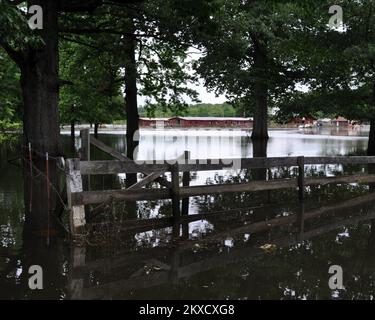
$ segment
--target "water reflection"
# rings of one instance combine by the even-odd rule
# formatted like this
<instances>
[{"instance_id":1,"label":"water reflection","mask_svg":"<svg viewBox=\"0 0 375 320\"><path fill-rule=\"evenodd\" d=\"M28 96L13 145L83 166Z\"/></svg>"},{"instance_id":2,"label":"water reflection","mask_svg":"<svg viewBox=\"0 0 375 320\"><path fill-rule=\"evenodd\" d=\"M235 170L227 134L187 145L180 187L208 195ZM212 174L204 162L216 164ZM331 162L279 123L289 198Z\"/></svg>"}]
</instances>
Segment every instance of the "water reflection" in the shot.
<instances>
[{"instance_id":1,"label":"water reflection","mask_svg":"<svg viewBox=\"0 0 375 320\"><path fill-rule=\"evenodd\" d=\"M28 187L23 188L22 172L5 160L18 156L18 149L0 148L2 175L0 179L0 298L98 299L113 298L168 299L172 298L221 299L290 299L371 298L373 294L374 261L371 257L374 250L375 198L367 185L314 186L307 189L305 203L298 202L295 190L286 190L269 193L239 193L190 198L187 214L177 223L171 220L171 203L167 200L161 201L139 202L133 206L122 203L112 206L110 210L92 217L92 235L84 241L73 243L65 236L60 222L46 215L45 207L29 206L30 194L45 206L45 191L35 195ZM163 157L161 150L167 146L169 158L190 150L193 158L217 157L217 150L221 148L223 157L242 157L263 156L310 155L364 154L367 140L362 137L331 137L321 133L307 136L297 132L272 132L268 145L253 145L246 133L237 132L222 140L216 132L206 132L207 139L200 139L202 132L179 136L172 134L165 136L146 132L142 135L138 157L144 159ZM253 179L272 179L294 177L297 173L296 168L273 168L269 170L248 170L209 172L191 175L191 184L244 182ZM307 166L306 174L312 176L325 174L332 175L356 172L366 172L366 166ZM28 289L28 267L39 263L45 271L45 290L35 291ZM328 266L337 263L344 268L344 291L334 292L328 288ZM94 190L124 187L123 176L92 176L89 187ZM106 134L99 139L121 151L125 150L125 136ZM94 149L92 159L108 159L106 155ZM45 190L45 183L34 187L36 191ZM68 150L71 139L66 136L65 142ZM145 217L159 220L144 221Z\"/></svg>"},{"instance_id":2,"label":"water reflection","mask_svg":"<svg viewBox=\"0 0 375 320\"><path fill-rule=\"evenodd\" d=\"M156 237L158 241L137 249L128 247L122 252L95 259L90 258L91 248L86 248L84 262L81 249L78 254L81 264L72 269L73 280L82 284L79 291L74 291L74 296L82 298L215 298L223 299L256 298L328 298L335 293L330 291L326 282L329 263L337 262L345 268L352 268L351 256L369 251L374 234L373 221L375 217L374 204L375 194L361 197L361 206L358 212L358 200L348 201L344 204L309 211L250 224L243 224L239 227L230 227L226 224L224 231L208 232L202 228L200 238L193 237L188 240L180 232L177 237L171 228L167 228ZM350 298L360 294L365 296L371 293L372 281L359 291L347 289L339 294L339 298ZM215 227L225 223L225 214L210 220ZM350 275L358 277L368 274L364 269L360 270L355 269ZM358 256L357 261L366 262L366 257ZM201 232L192 226L188 232ZM315 239L320 237L325 240L325 245ZM301 229L301 219L305 219L306 225ZM136 239L144 238L142 234L135 234ZM269 245L274 250L265 250L265 244ZM328 215L327 219L320 220L320 215ZM353 279L347 277L348 283L351 287ZM363 239L363 245L357 242L359 238ZM353 217L352 211L359 213ZM343 230L351 236L343 235ZM153 237L151 232L147 237Z\"/></svg>"}]
</instances>

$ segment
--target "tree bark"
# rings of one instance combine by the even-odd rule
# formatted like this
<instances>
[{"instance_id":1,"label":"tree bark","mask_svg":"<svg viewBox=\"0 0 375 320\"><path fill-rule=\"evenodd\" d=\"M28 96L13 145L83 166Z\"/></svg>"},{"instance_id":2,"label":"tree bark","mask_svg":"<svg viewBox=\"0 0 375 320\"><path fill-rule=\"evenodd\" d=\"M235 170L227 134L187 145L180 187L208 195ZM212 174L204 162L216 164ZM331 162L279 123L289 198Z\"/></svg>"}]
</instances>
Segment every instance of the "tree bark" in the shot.
<instances>
[{"instance_id":1,"label":"tree bark","mask_svg":"<svg viewBox=\"0 0 375 320\"><path fill-rule=\"evenodd\" d=\"M74 142L75 136L75 122L73 119L71 122L71 131L70 129L71 133L71 137Z\"/></svg>"},{"instance_id":2,"label":"tree bark","mask_svg":"<svg viewBox=\"0 0 375 320\"><path fill-rule=\"evenodd\" d=\"M370 128L368 144L368 148L367 152L368 156L374 156L375 154L375 114L374 116L371 120L370 118ZM372 91L372 106L375 110L375 82L374 80Z\"/></svg>"},{"instance_id":3,"label":"tree bark","mask_svg":"<svg viewBox=\"0 0 375 320\"><path fill-rule=\"evenodd\" d=\"M127 146L126 153L130 159L134 159L134 153L139 144L138 138L134 136L139 131L139 118L137 98L137 76L136 53L136 40L134 34L134 22L131 21L132 26L131 27L132 34L125 37L125 94L126 122L127 126L126 131L126 142ZM127 186L129 186L137 182L137 174L128 174L126 182Z\"/></svg>"},{"instance_id":4,"label":"tree bark","mask_svg":"<svg viewBox=\"0 0 375 320\"><path fill-rule=\"evenodd\" d=\"M256 80L254 86L254 91L256 106L254 116L253 129L251 139L268 139L268 123L267 125L268 117L268 88L265 77L267 72L266 67L266 55L264 51L265 49L261 47L258 41L255 41L254 50L254 67L256 74Z\"/></svg>"},{"instance_id":5,"label":"tree bark","mask_svg":"<svg viewBox=\"0 0 375 320\"><path fill-rule=\"evenodd\" d=\"M371 119L370 122L370 130L369 134L368 147L367 152L368 156L374 156L375 154L375 119Z\"/></svg>"},{"instance_id":6,"label":"tree bark","mask_svg":"<svg viewBox=\"0 0 375 320\"><path fill-rule=\"evenodd\" d=\"M57 1L39 0L35 0L28 3L40 5L43 9L43 29L41 33L44 43L36 47L29 46L26 51L25 58L21 66L21 85L22 91L24 112L23 121L24 144L30 142L33 148L43 154L47 152L52 155L56 155L61 154L60 133L58 111L59 84L58 77L58 36L57 32L58 14L58 6Z\"/></svg>"},{"instance_id":7,"label":"tree bark","mask_svg":"<svg viewBox=\"0 0 375 320\"><path fill-rule=\"evenodd\" d=\"M98 139L98 135L99 123L95 123L94 126L94 136L97 140Z\"/></svg>"},{"instance_id":8,"label":"tree bark","mask_svg":"<svg viewBox=\"0 0 375 320\"><path fill-rule=\"evenodd\" d=\"M72 120L70 125L71 127L71 148L73 152L75 149L75 122L76 121Z\"/></svg>"},{"instance_id":9,"label":"tree bark","mask_svg":"<svg viewBox=\"0 0 375 320\"><path fill-rule=\"evenodd\" d=\"M367 155L370 156L375 156L375 118L370 119L370 128L368 144ZM372 105L375 110L375 80L373 84L372 101ZM375 173L375 165L373 164L369 164L368 167L368 171L371 175ZM375 184L371 183L370 182L369 187L370 191L373 192L375 191Z\"/></svg>"},{"instance_id":10,"label":"tree bark","mask_svg":"<svg viewBox=\"0 0 375 320\"><path fill-rule=\"evenodd\" d=\"M29 162L25 160L25 172L24 176L25 188L25 205L31 204L31 220L37 223L55 213L57 199L54 187L58 190L58 170L54 156L62 155L58 110L59 86L58 67L59 63L58 40L58 1L40 0L28 1L28 5L40 5L43 9L43 29L38 31L44 42L42 43L27 47L22 55L23 59L19 63L21 74L21 85L23 101L23 145L25 146L31 143L33 162L33 176L28 172ZM50 229L52 225L37 225L42 233ZM47 151L49 155L48 170L47 174L46 155ZM24 159L30 159L26 148ZM37 220L33 218L39 214L42 218ZM50 190L49 197L47 197L47 185ZM53 220L48 218L48 222Z\"/></svg>"}]
</instances>

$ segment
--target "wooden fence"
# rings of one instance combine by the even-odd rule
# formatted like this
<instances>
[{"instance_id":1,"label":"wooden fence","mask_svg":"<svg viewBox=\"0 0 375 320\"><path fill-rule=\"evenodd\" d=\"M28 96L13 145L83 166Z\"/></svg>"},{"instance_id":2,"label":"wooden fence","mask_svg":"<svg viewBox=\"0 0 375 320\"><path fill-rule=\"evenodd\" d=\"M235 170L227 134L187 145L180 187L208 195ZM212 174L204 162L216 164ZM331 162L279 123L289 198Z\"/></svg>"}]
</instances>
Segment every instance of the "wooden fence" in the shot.
<instances>
[{"instance_id":1,"label":"wooden fence","mask_svg":"<svg viewBox=\"0 0 375 320\"><path fill-rule=\"evenodd\" d=\"M163 163L140 163L131 160L119 152L90 136L88 130L82 130L81 134L82 140L81 159L66 159L66 174L68 203L70 211L71 232L75 235L80 233L85 225L85 205L89 205L105 203L113 200L118 201L133 201L167 199L172 199L173 218L180 219L181 213L187 214L186 210L187 204L186 199L192 196L196 196L238 192L249 192L293 188L298 189L299 199L303 200L305 186L332 184L355 183L375 183L375 174L361 174L330 177L306 178L304 170L305 165L322 164L353 164L360 165L375 164L375 157L363 156L323 157L303 157L246 158L238 159L191 159L188 151L174 161L167 161ZM265 181L253 181L242 183L189 186L190 172L199 171L218 171L232 168L235 162L236 168L247 169L282 167L298 167L298 177L294 179L281 179ZM82 176L115 174L120 173L143 173L145 177L129 188L120 190L88 191L83 190ZM93 145L117 159L118 160L90 161L90 145ZM162 188L142 188L153 181L158 182ZM163 175L168 172L172 175L170 182ZM180 172L183 172L182 187L180 181ZM182 213L180 202L182 198Z\"/></svg>"}]
</instances>

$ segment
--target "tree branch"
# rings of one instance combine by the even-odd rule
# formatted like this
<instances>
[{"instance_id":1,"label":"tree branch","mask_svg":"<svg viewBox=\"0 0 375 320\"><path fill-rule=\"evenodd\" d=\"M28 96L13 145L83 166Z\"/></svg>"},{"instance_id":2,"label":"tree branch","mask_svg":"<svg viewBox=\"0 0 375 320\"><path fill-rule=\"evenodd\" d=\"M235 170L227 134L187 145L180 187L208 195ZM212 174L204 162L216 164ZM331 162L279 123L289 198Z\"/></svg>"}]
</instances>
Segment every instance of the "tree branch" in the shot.
<instances>
[{"instance_id":1,"label":"tree branch","mask_svg":"<svg viewBox=\"0 0 375 320\"><path fill-rule=\"evenodd\" d=\"M15 63L20 67L23 65L24 61L24 57L22 53L21 52L14 49L5 41L2 39L0 39L0 45L6 52Z\"/></svg>"}]
</instances>

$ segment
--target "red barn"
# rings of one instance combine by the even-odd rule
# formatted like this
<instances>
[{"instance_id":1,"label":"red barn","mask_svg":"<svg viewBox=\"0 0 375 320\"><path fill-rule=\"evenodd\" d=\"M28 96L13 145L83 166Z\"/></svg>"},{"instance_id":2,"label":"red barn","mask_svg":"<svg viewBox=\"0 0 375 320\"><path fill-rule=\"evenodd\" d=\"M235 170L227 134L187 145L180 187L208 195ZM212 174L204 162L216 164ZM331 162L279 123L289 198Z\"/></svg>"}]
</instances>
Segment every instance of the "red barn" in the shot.
<instances>
[{"instance_id":1,"label":"red barn","mask_svg":"<svg viewBox=\"0 0 375 320\"><path fill-rule=\"evenodd\" d=\"M140 127L147 128L156 128L158 124L165 127L186 128L208 128L212 127L217 128L239 128L248 129L253 126L253 118L247 118L225 117L175 117L171 118L140 118L139 123Z\"/></svg>"},{"instance_id":2,"label":"red barn","mask_svg":"<svg viewBox=\"0 0 375 320\"><path fill-rule=\"evenodd\" d=\"M159 125L164 125L164 127L167 127L168 125L169 118L139 118L139 126L141 127L152 128L156 128L158 124Z\"/></svg>"},{"instance_id":3,"label":"red barn","mask_svg":"<svg viewBox=\"0 0 375 320\"><path fill-rule=\"evenodd\" d=\"M253 119L251 118L222 117L174 117L168 120L171 127L192 128L202 127L207 128L211 127L234 128L251 128L253 124Z\"/></svg>"}]
</instances>

